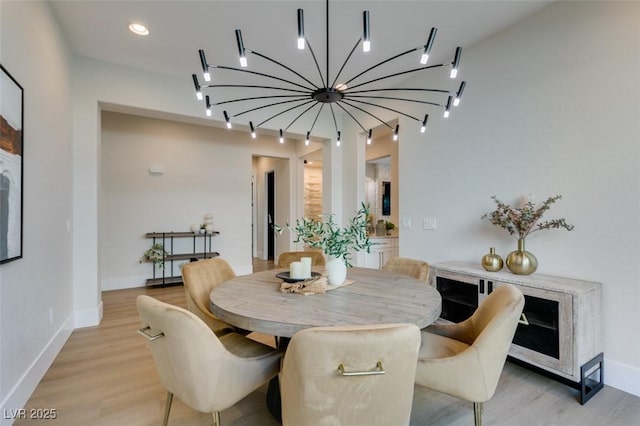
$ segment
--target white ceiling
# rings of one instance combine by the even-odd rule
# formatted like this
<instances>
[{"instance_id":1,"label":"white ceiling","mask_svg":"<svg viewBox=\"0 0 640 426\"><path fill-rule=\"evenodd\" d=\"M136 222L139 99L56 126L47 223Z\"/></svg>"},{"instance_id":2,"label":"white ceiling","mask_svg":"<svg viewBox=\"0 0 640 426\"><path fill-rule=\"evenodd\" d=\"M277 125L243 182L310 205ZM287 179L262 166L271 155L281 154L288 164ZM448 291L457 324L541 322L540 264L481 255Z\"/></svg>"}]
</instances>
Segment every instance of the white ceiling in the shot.
<instances>
[{"instance_id":1,"label":"white ceiling","mask_svg":"<svg viewBox=\"0 0 640 426\"><path fill-rule=\"evenodd\" d=\"M296 50L297 23L296 8L304 8L306 35L316 54L321 69L325 74L325 2L314 0L282 1L152 1L93 1L73 1L51 0L52 7L60 22L73 54L137 69L170 75L183 79L192 93L191 74L196 73L202 85L198 49L204 49L209 63L237 67L238 63L234 29L241 29L246 48L261 53L288 65L296 71L313 80L319 80L318 72L309 53ZM474 1L355 1L330 1L330 65L331 81L362 32L362 10L370 10L372 52L365 54L358 48L342 76L352 76L373 64L403 51L423 45L432 27L438 27L438 32L429 63L451 63L456 45L463 48L461 69L463 69L465 49L546 6L550 0ZM231 82L245 84L266 84L249 75L216 70L212 76L218 82ZM399 61L394 61L380 68L380 75L418 66L420 52L415 52ZM288 72L250 54L248 68L285 76ZM147 25L151 34L145 37L136 36L129 32L128 25L135 21ZM226 95L220 88L216 95L222 97ZM230 112L235 106L228 105Z\"/></svg>"}]
</instances>

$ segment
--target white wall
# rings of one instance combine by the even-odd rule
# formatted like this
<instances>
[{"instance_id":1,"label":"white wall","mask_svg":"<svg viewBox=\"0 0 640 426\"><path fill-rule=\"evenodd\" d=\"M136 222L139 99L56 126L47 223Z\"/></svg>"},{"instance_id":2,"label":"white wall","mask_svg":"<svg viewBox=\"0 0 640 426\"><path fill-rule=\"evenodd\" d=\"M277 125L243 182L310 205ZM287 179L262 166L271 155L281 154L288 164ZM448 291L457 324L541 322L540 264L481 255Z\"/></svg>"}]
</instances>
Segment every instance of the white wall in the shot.
<instances>
[{"instance_id":1,"label":"white wall","mask_svg":"<svg viewBox=\"0 0 640 426\"><path fill-rule=\"evenodd\" d=\"M478 261L491 245L503 256L515 248L515 238L479 218L493 207L492 194L508 203L532 192L539 201L558 193L564 197L548 211L548 218L564 217L576 226L574 231L550 230L527 239L527 248L539 258L539 272L599 281L604 285L604 332L607 383L640 396L640 346L635 338L640 320L640 268L636 259L640 258L640 65L640 2L557 2L532 17L463 52L459 78L468 82L462 104L444 121L439 111L425 137L405 130L416 124L401 120L400 163L400 216L413 219L413 229L401 229L400 255L435 262L451 260ZM421 230L422 217L436 217L437 232Z\"/></svg>"},{"instance_id":2,"label":"white wall","mask_svg":"<svg viewBox=\"0 0 640 426\"><path fill-rule=\"evenodd\" d=\"M3 413L23 407L31 393L71 332L73 325L72 264L72 238L70 230L72 220L72 195L70 55L47 3L37 2L13 2L1 1L0 6L0 61L24 89L24 165L23 258L0 266L0 409ZM3 414L0 424L10 424ZM50 324L50 311L54 320Z\"/></svg>"},{"instance_id":3,"label":"white wall","mask_svg":"<svg viewBox=\"0 0 640 426\"><path fill-rule=\"evenodd\" d=\"M282 159L268 158L268 168L277 170L277 190L278 220L284 223L291 214L291 205L296 203L290 187L294 178L289 167L289 160L297 158L296 149L297 142L290 140L281 145L274 136L260 136L255 141L245 132L111 112L103 112L101 141L100 242L101 286L103 290L142 286L151 275L152 265L138 263L141 254L151 245L151 240L144 238L146 232L188 231L192 223L201 223L205 213L213 213L215 229L221 231L220 235L213 238L213 246L238 274L251 273L251 195L252 155L257 144ZM151 176L148 171L150 165L161 165L165 170L163 176ZM176 250L191 250L191 241L176 241ZM264 190L258 181L259 193ZM180 275L177 267L173 274Z\"/></svg>"}]
</instances>

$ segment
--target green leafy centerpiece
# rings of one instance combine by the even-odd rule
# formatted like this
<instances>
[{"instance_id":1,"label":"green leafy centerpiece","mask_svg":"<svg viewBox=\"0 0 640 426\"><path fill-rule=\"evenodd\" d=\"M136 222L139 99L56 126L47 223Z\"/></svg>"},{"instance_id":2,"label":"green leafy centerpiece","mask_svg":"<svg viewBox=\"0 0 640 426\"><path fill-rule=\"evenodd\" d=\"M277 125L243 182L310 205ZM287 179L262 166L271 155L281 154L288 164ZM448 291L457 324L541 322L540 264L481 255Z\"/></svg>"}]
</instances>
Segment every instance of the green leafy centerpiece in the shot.
<instances>
[{"instance_id":1,"label":"green leafy centerpiece","mask_svg":"<svg viewBox=\"0 0 640 426\"><path fill-rule=\"evenodd\" d=\"M569 232L575 228L563 218L541 221L543 214L557 201L561 199L562 195L556 195L549 198L539 205L535 205L532 201L528 200L519 208L515 208L499 200L495 196L491 197L497 205L496 210L484 214L481 219L488 219L493 225L498 226L506 230L512 235L517 234L518 240L518 250L512 252L507 256L506 265L514 274L529 275L537 269L538 264L535 256L525 250L525 238L536 231L565 228Z\"/></svg>"},{"instance_id":2,"label":"green leafy centerpiece","mask_svg":"<svg viewBox=\"0 0 640 426\"><path fill-rule=\"evenodd\" d=\"M369 209L363 202L354 217L350 219L348 225L341 228L335 223L334 215L330 214L325 215L326 221L321 221L304 217L296 220L295 226L286 226L297 235L293 243L303 243L312 248L320 249L328 259L325 265L329 284L336 285L342 284L346 277L346 268L352 266L351 261L352 252L363 250L370 252L371 243L369 239L367 229L369 225ZM275 231L281 234L284 228L274 225Z\"/></svg>"}]
</instances>

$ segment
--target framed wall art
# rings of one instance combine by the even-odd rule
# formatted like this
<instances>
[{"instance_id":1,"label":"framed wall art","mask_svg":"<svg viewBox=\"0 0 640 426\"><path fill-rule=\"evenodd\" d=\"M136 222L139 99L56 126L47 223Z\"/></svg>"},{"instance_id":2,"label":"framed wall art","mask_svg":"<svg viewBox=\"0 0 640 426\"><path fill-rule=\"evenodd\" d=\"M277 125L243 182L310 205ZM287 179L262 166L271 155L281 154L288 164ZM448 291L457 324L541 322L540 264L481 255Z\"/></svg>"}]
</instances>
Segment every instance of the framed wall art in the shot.
<instances>
[{"instance_id":1,"label":"framed wall art","mask_svg":"<svg viewBox=\"0 0 640 426\"><path fill-rule=\"evenodd\" d=\"M23 99L23 89L4 67L0 64L0 264L22 258L22 238L23 180Z\"/></svg>"}]
</instances>

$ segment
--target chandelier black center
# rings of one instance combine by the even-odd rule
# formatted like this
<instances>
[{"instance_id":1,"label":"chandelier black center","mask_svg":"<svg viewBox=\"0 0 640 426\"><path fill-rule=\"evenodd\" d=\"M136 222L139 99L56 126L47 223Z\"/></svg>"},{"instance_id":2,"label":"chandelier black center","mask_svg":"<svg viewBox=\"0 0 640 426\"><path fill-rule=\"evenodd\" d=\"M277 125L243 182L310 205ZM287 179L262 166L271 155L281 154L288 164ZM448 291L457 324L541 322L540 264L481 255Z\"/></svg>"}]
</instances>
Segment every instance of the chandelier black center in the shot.
<instances>
[{"instance_id":1,"label":"chandelier black center","mask_svg":"<svg viewBox=\"0 0 640 426\"><path fill-rule=\"evenodd\" d=\"M321 88L312 92L311 97L318 102L325 103L335 103L343 99L344 95L343 93L335 89L331 88Z\"/></svg>"}]
</instances>

